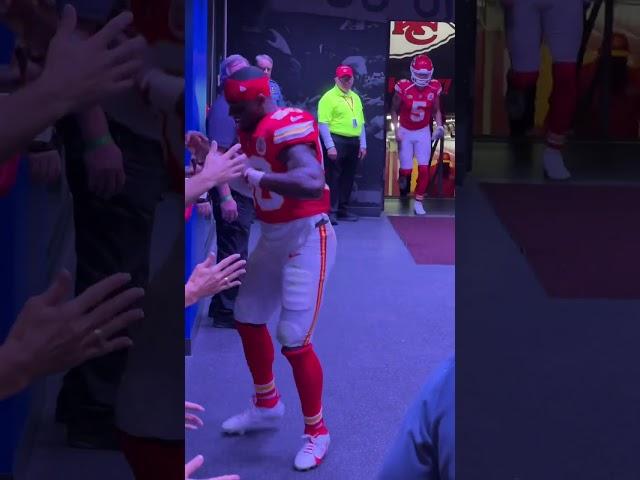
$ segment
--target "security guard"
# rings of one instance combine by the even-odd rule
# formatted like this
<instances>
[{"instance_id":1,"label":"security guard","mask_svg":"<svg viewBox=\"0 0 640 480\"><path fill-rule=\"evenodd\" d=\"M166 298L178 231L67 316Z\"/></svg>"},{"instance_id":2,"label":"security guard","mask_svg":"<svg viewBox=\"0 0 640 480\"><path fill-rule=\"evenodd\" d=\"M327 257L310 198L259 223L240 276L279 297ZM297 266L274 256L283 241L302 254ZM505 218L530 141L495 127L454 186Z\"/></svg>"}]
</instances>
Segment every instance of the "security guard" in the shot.
<instances>
[{"instance_id":1,"label":"security guard","mask_svg":"<svg viewBox=\"0 0 640 480\"><path fill-rule=\"evenodd\" d=\"M362 103L360 97L352 90L354 79L352 67L341 65L336 69L335 86L321 97L318 106L318 119L320 132L324 146L324 159L326 180L331 192L331 209L330 216L331 222L335 225L338 220L351 221L356 221L359 217L348 212L347 207L351 194L358 164L366 155L366 134L364 126L365 122Z\"/></svg>"}]
</instances>

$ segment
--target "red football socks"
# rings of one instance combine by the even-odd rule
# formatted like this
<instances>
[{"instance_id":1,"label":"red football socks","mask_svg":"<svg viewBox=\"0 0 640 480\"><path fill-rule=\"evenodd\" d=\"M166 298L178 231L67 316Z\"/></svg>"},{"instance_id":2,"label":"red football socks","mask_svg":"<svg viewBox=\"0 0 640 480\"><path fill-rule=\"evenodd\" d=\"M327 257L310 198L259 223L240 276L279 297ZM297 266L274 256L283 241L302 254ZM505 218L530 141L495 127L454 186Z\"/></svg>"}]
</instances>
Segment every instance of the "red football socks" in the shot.
<instances>
[{"instance_id":1,"label":"red football socks","mask_svg":"<svg viewBox=\"0 0 640 480\"><path fill-rule=\"evenodd\" d=\"M425 195L429 180L429 174L430 174L428 165L418 165L418 174L417 183L415 191L415 199L419 201L423 200Z\"/></svg>"},{"instance_id":2,"label":"red football socks","mask_svg":"<svg viewBox=\"0 0 640 480\"><path fill-rule=\"evenodd\" d=\"M322 414L322 398L323 376L322 367L311 343L302 347L293 349L282 348L282 352L292 366L293 373L301 404L305 423L305 434L314 435L319 435L328 433Z\"/></svg>"},{"instance_id":3,"label":"red football socks","mask_svg":"<svg viewBox=\"0 0 640 480\"><path fill-rule=\"evenodd\" d=\"M515 71L511 70L508 74L510 84L514 89L519 90L525 90L536 86L539 74L538 71L520 72Z\"/></svg>"},{"instance_id":4,"label":"red football socks","mask_svg":"<svg viewBox=\"0 0 640 480\"><path fill-rule=\"evenodd\" d=\"M279 397L275 384L272 366L274 361L274 350L272 340L266 325L262 325L244 324L236 321L236 328L240 335L242 342L246 360L253 378L256 395L256 406L263 408L272 408L278 403Z\"/></svg>"},{"instance_id":5,"label":"red football socks","mask_svg":"<svg viewBox=\"0 0 640 480\"><path fill-rule=\"evenodd\" d=\"M577 98L577 90L576 67L576 63L554 63L552 71L553 77L553 88L549 103L549 112L547 118L547 144L552 147L559 148L563 146L565 139L567 133L571 127L576 106Z\"/></svg>"},{"instance_id":6,"label":"red football socks","mask_svg":"<svg viewBox=\"0 0 640 480\"><path fill-rule=\"evenodd\" d=\"M399 178L404 177L406 178L408 182L410 182L412 173L412 170L410 169L399 169Z\"/></svg>"}]
</instances>

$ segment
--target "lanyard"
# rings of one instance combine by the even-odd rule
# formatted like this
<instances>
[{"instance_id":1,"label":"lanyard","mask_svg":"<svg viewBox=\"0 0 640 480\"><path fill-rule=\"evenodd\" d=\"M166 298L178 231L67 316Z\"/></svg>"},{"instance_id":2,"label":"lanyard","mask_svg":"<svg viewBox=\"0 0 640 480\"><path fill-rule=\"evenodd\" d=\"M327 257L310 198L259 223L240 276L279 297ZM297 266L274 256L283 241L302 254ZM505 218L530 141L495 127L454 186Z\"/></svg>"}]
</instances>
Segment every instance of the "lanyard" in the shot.
<instances>
[{"instance_id":1,"label":"lanyard","mask_svg":"<svg viewBox=\"0 0 640 480\"><path fill-rule=\"evenodd\" d=\"M345 102L349 107L354 117L355 117L354 105L354 101L352 97L350 96L346 96L346 95L342 98L344 98Z\"/></svg>"}]
</instances>

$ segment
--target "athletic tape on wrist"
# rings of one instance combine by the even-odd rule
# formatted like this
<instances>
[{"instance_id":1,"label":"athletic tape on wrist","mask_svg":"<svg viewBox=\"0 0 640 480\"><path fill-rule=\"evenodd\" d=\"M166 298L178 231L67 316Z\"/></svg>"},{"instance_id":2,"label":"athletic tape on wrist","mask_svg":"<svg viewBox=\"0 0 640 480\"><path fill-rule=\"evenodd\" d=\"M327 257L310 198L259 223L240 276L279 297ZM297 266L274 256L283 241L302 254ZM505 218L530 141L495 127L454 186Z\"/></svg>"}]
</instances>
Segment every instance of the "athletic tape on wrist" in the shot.
<instances>
[{"instance_id":1,"label":"athletic tape on wrist","mask_svg":"<svg viewBox=\"0 0 640 480\"><path fill-rule=\"evenodd\" d=\"M251 168L247 170L246 175L247 182L251 185L258 187L262 178L265 174L265 172L259 171Z\"/></svg>"}]
</instances>

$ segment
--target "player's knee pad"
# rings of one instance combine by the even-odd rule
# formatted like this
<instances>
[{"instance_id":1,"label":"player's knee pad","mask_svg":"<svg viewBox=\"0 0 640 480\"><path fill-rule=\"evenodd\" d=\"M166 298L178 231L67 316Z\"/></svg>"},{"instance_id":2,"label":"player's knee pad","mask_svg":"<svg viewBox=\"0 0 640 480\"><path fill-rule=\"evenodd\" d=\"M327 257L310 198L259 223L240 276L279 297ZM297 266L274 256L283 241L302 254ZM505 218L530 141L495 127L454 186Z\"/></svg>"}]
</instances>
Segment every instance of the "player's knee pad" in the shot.
<instances>
[{"instance_id":1,"label":"player's knee pad","mask_svg":"<svg viewBox=\"0 0 640 480\"><path fill-rule=\"evenodd\" d=\"M297 321L297 312L289 312L293 314L288 316L288 312L283 310L277 329L276 337L278 341L282 346L291 348L303 346L305 342L308 331L303 322Z\"/></svg>"},{"instance_id":2,"label":"player's knee pad","mask_svg":"<svg viewBox=\"0 0 640 480\"><path fill-rule=\"evenodd\" d=\"M290 263L285 267L282 294L282 304L284 309L288 310L297 311L306 310L312 307L315 303L318 285L314 281L314 277L311 272L300 266L294 263Z\"/></svg>"},{"instance_id":3,"label":"player's knee pad","mask_svg":"<svg viewBox=\"0 0 640 480\"><path fill-rule=\"evenodd\" d=\"M277 338L280 344L289 347L293 347L302 345L308 330L307 318L316 304L318 286L311 272L294 263L285 266L282 296L282 310L277 330Z\"/></svg>"}]
</instances>

